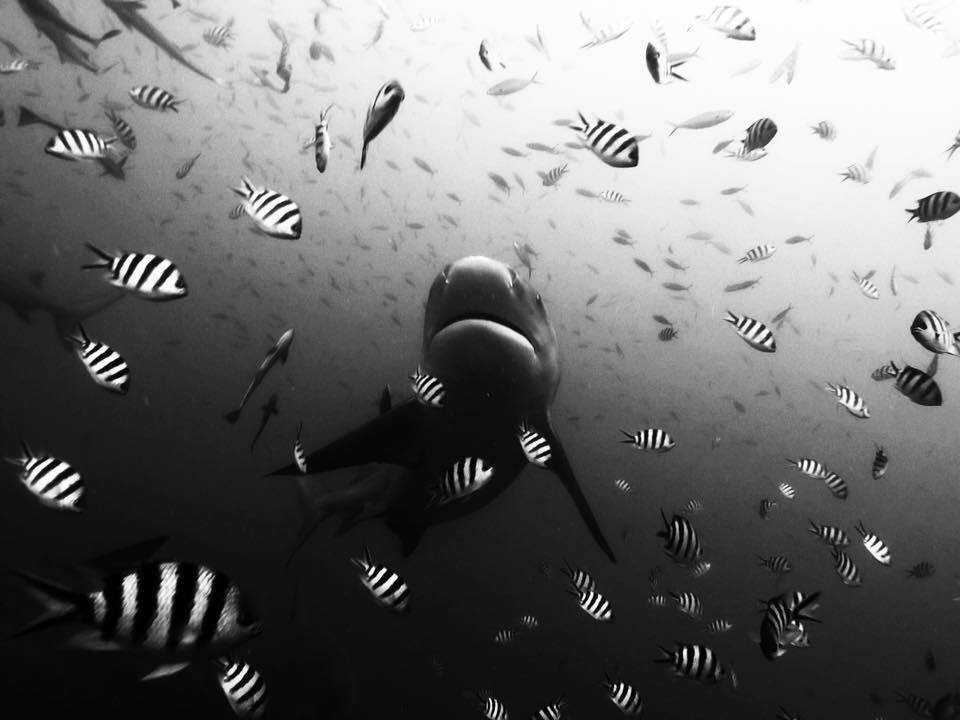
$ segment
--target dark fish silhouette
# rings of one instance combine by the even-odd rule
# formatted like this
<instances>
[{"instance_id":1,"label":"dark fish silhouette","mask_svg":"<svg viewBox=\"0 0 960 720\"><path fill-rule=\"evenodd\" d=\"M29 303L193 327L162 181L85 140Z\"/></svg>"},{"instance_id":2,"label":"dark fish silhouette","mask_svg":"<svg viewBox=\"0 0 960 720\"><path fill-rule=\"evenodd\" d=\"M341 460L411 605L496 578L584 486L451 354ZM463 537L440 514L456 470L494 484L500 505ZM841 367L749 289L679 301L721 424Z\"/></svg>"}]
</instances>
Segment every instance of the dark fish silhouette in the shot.
<instances>
[{"instance_id":1,"label":"dark fish silhouette","mask_svg":"<svg viewBox=\"0 0 960 720\"><path fill-rule=\"evenodd\" d=\"M225 414L225 419L232 424L236 422L247 401L266 376L278 359L284 364L287 360L294 333L292 328L285 331L266 355L258 368L239 405L236 409Z\"/></svg>"},{"instance_id":2,"label":"dark fish silhouette","mask_svg":"<svg viewBox=\"0 0 960 720\"><path fill-rule=\"evenodd\" d=\"M252 452L255 445L268 424L271 417L279 414L278 409L278 398L276 393L273 393L266 403L262 408L262 413L260 423L257 431L250 444L250 451Z\"/></svg>"},{"instance_id":3,"label":"dark fish silhouette","mask_svg":"<svg viewBox=\"0 0 960 720\"><path fill-rule=\"evenodd\" d=\"M113 65L102 69L92 60L87 52L74 42L73 37L82 40L96 47L102 42L121 33L118 29L111 30L98 38L84 32L64 18L50 0L17 0L20 6L40 33L46 36L56 47L60 61L74 64L98 74L110 69Z\"/></svg>"}]
</instances>

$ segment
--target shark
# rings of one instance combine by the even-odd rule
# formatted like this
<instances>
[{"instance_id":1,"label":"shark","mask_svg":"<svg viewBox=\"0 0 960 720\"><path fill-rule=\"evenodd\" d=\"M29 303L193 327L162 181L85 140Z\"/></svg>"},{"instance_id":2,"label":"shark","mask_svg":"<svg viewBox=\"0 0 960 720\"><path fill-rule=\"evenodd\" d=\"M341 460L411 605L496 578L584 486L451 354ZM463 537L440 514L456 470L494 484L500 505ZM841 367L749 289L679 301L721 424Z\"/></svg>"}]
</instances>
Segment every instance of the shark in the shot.
<instances>
[{"instance_id":1,"label":"shark","mask_svg":"<svg viewBox=\"0 0 960 720\"><path fill-rule=\"evenodd\" d=\"M602 530L550 420L550 411L561 377L560 354L556 335L540 294L512 268L502 262L482 256L466 256L446 266L432 283L425 308L420 368L443 383L447 395L441 408L428 405L413 398L389 408L368 422L306 456L306 475L373 464L386 467L387 472L361 473L348 488L327 491L320 500L323 515L341 514L351 523L379 516L400 539L404 556L412 553L428 527L457 519L492 502L512 484L529 463L518 439L519 426L531 427L549 443L550 457L543 466L560 480L598 548L613 562L616 557ZM445 471L464 457L481 458L495 469L493 476L481 489L460 500L439 504L429 502ZM296 464L289 464L269 474L303 476Z\"/></svg>"},{"instance_id":2,"label":"shark","mask_svg":"<svg viewBox=\"0 0 960 720\"><path fill-rule=\"evenodd\" d=\"M101 69L85 50L76 43L73 38L85 41L96 48L104 41L120 34L120 29L112 29L98 38L84 32L67 20L49 0L17 0L20 6L40 33L48 37L56 47L60 61L75 64L97 74L108 71L112 66Z\"/></svg>"},{"instance_id":3,"label":"shark","mask_svg":"<svg viewBox=\"0 0 960 720\"><path fill-rule=\"evenodd\" d=\"M118 158L114 154L96 159L103 169L102 175L108 175L121 180L125 180L125 173L124 166L129 156L124 154ZM21 105L19 111L18 127L39 124L44 125L58 132L64 129L64 126L43 117Z\"/></svg>"},{"instance_id":4,"label":"shark","mask_svg":"<svg viewBox=\"0 0 960 720\"><path fill-rule=\"evenodd\" d=\"M126 28L137 31L153 43L171 58L204 78L222 85L223 81L209 74L186 58L179 47L172 42L155 26L143 16L142 11L146 9L146 4L140 0L102 0L105 6L111 10Z\"/></svg>"}]
</instances>

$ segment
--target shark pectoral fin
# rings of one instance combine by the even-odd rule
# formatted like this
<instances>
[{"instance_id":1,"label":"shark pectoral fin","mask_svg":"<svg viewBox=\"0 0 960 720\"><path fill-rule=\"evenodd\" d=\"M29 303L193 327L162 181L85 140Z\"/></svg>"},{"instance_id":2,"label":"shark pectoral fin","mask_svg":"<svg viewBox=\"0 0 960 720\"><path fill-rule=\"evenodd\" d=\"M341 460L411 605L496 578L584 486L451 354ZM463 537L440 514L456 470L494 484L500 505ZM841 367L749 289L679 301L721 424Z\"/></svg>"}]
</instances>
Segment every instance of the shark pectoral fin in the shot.
<instances>
[{"instance_id":1,"label":"shark pectoral fin","mask_svg":"<svg viewBox=\"0 0 960 720\"><path fill-rule=\"evenodd\" d=\"M603 532L582 490L558 438L551 429L544 435L550 444L552 455L547 466L561 481L574 502L587 528L602 551L609 557L612 562L616 562L616 557Z\"/></svg>"},{"instance_id":2,"label":"shark pectoral fin","mask_svg":"<svg viewBox=\"0 0 960 720\"><path fill-rule=\"evenodd\" d=\"M307 474L311 474L372 463L385 463L407 466L415 465L421 455L428 439L426 435L427 412L443 412L436 409L427 409L415 400L411 400L379 416L337 440L307 455L306 460ZM270 473L268 475L301 475L300 471L295 462Z\"/></svg>"}]
</instances>

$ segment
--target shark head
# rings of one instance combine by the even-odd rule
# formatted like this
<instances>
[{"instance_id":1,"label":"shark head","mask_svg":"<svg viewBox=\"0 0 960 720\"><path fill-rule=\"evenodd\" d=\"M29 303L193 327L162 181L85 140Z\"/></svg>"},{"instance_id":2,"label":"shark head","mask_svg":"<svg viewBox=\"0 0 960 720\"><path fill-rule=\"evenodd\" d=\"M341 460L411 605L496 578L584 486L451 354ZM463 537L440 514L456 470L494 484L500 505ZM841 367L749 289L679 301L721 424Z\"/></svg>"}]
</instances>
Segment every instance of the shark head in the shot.
<instances>
[{"instance_id":1,"label":"shark head","mask_svg":"<svg viewBox=\"0 0 960 720\"><path fill-rule=\"evenodd\" d=\"M424 319L422 363L427 372L445 381L453 412L473 412L489 410L494 413L523 416L530 408L544 407L552 403L560 378L559 354L556 336L539 293L506 264L481 256L469 256L449 265L437 276L430 290Z\"/></svg>"}]
</instances>

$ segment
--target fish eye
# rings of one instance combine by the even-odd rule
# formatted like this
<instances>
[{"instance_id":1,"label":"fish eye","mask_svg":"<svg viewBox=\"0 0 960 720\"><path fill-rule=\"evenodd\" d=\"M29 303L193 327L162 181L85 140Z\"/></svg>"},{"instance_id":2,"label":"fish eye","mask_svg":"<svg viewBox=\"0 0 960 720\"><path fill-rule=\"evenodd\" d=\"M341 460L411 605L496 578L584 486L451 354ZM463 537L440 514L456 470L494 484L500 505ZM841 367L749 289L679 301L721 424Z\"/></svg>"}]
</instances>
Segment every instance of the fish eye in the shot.
<instances>
[{"instance_id":1,"label":"fish eye","mask_svg":"<svg viewBox=\"0 0 960 720\"><path fill-rule=\"evenodd\" d=\"M541 306L543 305L541 293L537 293L536 296L536 300L537 304Z\"/></svg>"}]
</instances>

